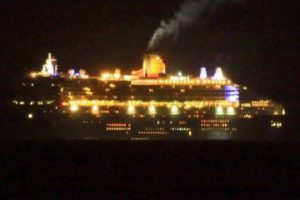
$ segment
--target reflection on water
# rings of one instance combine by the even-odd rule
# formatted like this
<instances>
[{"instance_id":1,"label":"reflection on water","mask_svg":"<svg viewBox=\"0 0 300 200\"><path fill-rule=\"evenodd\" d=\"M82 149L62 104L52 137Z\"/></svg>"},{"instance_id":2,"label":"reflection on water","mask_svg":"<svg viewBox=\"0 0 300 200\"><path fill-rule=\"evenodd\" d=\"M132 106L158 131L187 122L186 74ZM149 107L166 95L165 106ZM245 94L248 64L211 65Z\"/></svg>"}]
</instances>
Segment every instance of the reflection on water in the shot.
<instances>
[{"instance_id":1,"label":"reflection on water","mask_svg":"<svg viewBox=\"0 0 300 200\"><path fill-rule=\"evenodd\" d=\"M235 116L219 117L214 116L203 118L192 118L179 116L165 117L152 117L136 118L125 116L121 117L119 116L110 116L98 118L92 117L61 117L55 116L55 119L33 117L29 119L9 124L8 123L6 129L9 133L8 136L14 138L27 138L74 139L81 139L90 140L99 139L154 140L177 139L227 140L272 139L286 137L286 126L283 118L276 116L262 116L254 118L239 118Z\"/></svg>"},{"instance_id":2,"label":"reflection on water","mask_svg":"<svg viewBox=\"0 0 300 200\"><path fill-rule=\"evenodd\" d=\"M203 139L206 138L204 139L220 140L227 140L233 138L233 133L231 132L226 132L214 131L210 131L212 132L207 132L203 134L202 133Z\"/></svg>"}]
</instances>

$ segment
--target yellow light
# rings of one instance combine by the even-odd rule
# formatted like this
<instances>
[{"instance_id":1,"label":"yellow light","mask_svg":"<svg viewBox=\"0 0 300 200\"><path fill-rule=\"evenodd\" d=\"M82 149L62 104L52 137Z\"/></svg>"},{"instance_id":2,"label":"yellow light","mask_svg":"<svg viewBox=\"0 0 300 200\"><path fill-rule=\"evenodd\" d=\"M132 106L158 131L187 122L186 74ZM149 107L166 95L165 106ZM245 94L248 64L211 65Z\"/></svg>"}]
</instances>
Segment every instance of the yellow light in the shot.
<instances>
[{"instance_id":1,"label":"yellow light","mask_svg":"<svg viewBox=\"0 0 300 200\"><path fill-rule=\"evenodd\" d=\"M271 127L276 128L281 128L282 126L282 122L271 121Z\"/></svg>"},{"instance_id":2,"label":"yellow light","mask_svg":"<svg viewBox=\"0 0 300 200\"><path fill-rule=\"evenodd\" d=\"M218 106L216 109L216 115L224 115L224 110L222 106Z\"/></svg>"},{"instance_id":3,"label":"yellow light","mask_svg":"<svg viewBox=\"0 0 300 200\"><path fill-rule=\"evenodd\" d=\"M232 107L228 107L227 110L227 115L235 115L236 113L234 108Z\"/></svg>"},{"instance_id":4,"label":"yellow light","mask_svg":"<svg viewBox=\"0 0 300 200\"><path fill-rule=\"evenodd\" d=\"M91 109L91 113L95 115L99 114L99 107L97 105L93 105Z\"/></svg>"},{"instance_id":5,"label":"yellow light","mask_svg":"<svg viewBox=\"0 0 300 200\"><path fill-rule=\"evenodd\" d=\"M29 119L33 119L33 114L32 113L28 113L27 118Z\"/></svg>"},{"instance_id":6,"label":"yellow light","mask_svg":"<svg viewBox=\"0 0 300 200\"><path fill-rule=\"evenodd\" d=\"M148 109L149 114L154 115L156 114L156 107L154 105L150 105Z\"/></svg>"},{"instance_id":7,"label":"yellow light","mask_svg":"<svg viewBox=\"0 0 300 200\"><path fill-rule=\"evenodd\" d=\"M254 116L247 114L246 114L242 117L249 119L250 119Z\"/></svg>"},{"instance_id":8,"label":"yellow light","mask_svg":"<svg viewBox=\"0 0 300 200\"><path fill-rule=\"evenodd\" d=\"M37 74L36 72L31 72L30 75L32 78L36 78Z\"/></svg>"},{"instance_id":9,"label":"yellow light","mask_svg":"<svg viewBox=\"0 0 300 200\"><path fill-rule=\"evenodd\" d=\"M285 115L286 113L285 109L282 110L282 115Z\"/></svg>"},{"instance_id":10,"label":"yellow light","mask_svg":"<svg viewBox=\"0 0 300 200\"><path fill-rule=\"evenodd\" d=\"M179 110L177 106L175 105L174 104L171 108L171 115L178 115L179 114Z\"/></svg>"},{"instance_id":11,"label":"yellow light","mask_svg":"<svg viewBox=\"0 0 300 200\"><path fill-rule=\"evenodd\" d=\"M136 110L134 106L133 105L129 105L127 109L127 113L131 115L136 114Z\"/></svg>"},{"instance_id":12,"label":"yellow light","mask_svg":"<svg viewBox=\"0 0 300 200\"><path fill-rule=\"evenodd\" d=\"M79 110L79 106L75 104L71 104L70 106L70 110L73 112L75 112Z\"/></svg>"},{"instance_id":13,"label":"yellow light","mask_svg":"<svg viewBox=\"0 0 300 200\"><path fill-rule=\"evenodd\" d=\"M103 73L101 76L101 78L105 80L106 79L112 78L110 77L113 76L109 73Z\"/></svg>"},{"instance_id":14,"label":"yellow light","mask_svg":"<svg viewBox=\"0 0 300 200\"><path fill-rule=\"evenodd\" d=\"M115 88L116 87L115 84L111 83L112 84L109 84L110 89L111 88Z\"/></svg>"},{"instance_id":15,"label":"yellow light","mask_svg":"<svg viewBox=\"0 0 300 200\"><path fill-rule=\"evenodd\" d=\"M128 75L124 75L123 78L124 80L129 81L132 79L132 76Z\"/></svg>"},{"instance_id":16,"label":"yellow light","mask_svg":"<svg viewBox=\"0 0 300 200\"><path fill-rule=\"evenodd\" d=\"M120 74L116 73L114 75L114 79L119 80L121 76Z\"/></svg>"}]
</instances>

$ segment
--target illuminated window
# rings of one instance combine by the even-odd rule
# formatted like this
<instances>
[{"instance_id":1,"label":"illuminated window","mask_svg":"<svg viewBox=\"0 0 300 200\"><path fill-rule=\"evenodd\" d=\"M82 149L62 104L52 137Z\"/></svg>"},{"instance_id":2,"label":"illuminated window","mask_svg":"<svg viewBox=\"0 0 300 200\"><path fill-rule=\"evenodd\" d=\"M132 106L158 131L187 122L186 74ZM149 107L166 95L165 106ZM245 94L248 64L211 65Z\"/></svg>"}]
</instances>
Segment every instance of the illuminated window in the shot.
<instances>
[{"instance_id":1,"label":"illuminated window","mask_svg":"<svg viewBox=\"0 0 300 200\"><path fill-rule=\"evenodd\" d=\"M156 107L154 105L150 105L148 109L149 114L154 115L156 114Z\"/></svg>"},{"instance_id":2,"label":"illuminated window","mask_svg":"<svg viewBox=\"0 0 300 200\"><path fill-rule=\"evenodd\" d=\"M112 83L108 86L111 88L115 88L116 87L115 84Z\"/></svg>"},{"instance_id":3,"label":"illuminated window","mask_svg":"<svg viewBox=\"0 0 300 200\"><path fill-rule=\"evenodd\" d=\"M223 107L219 106L217 107L216 108L216 115L224 115L224 111Z\"/></svg>"},{"instance_id":4,"label":"illuminated window","mask_svg":"<svg viewBox=\"0 0 300 200\"><path fill-rule=\"evenodd\" d=\"M174 105L172 105L171 110L171 115L178 115L179 114L179 110L178 106Z\"/></svg>"},{"instance_id":5,"label":"illuminated window","mask_svg":"<svg viewBox=\"0 0 300 200\"><path fill-rule=\"evenodd\" d=\"M136 110L134 106L133 105L129 105L127 109L127 113L131 115L136 114Z\"/></svg>"},{"instance_id":6,"label":"illuminated window","mask_svg":"<svg viewBox=\"0 0 300 200\"><path fill-rule=\"evenodd\" d=\"M228 107L227 110L227 115L235 115L236 113L234 108L232 107Z\"/></svg>"},{"instance_id":7,"label":"illuminated window","mask_svg":"<svg viewBox=\"0 0 300 200\"><path fill-rule=\"evenodd\" d=\"M71 104L73 105L70 105L70 111L75 112L79 110L79 106L75 104Z\"/></svg>"},{"instance_id":8,"label":"illuminated window","mask_svg":"<svg viewBox=\"0 0 300 200\"><path fill-rule=\"evenodd\" d=\"M97 105L93 105L95 106L92 106L91 111L92 114L97 115L99 114L99 107Z\"/></svg>"}]
</instances>

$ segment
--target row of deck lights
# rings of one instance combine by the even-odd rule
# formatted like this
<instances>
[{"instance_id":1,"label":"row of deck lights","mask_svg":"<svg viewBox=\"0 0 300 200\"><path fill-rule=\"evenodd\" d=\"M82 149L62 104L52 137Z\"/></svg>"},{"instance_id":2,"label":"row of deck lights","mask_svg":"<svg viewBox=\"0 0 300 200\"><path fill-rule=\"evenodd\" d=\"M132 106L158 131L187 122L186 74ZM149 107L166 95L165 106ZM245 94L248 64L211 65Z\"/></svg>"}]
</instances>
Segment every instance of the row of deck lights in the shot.
<instances>
[{"instance_id":1,"label":"row of deck lights","mask_svg":"<svg viewBox=\"0 0 300 200\"><path fill-rule=\"evenodd\" d=\"M227 107L225 113L225 109L221 106L217 106L215 111L216 111L215 115L235 115L236 113L235 109L232 107ZM172 105L170 108L170 114L173 115L178 115L180 114L179 107L176 105ZM148 109L148 114L152 115L156 115L157 113L157 109L155 105L149 105L147 111ZM128 105L127 110L127 114L132 115L136 114L136 107L133 105ZM91 107L91 113L96 115L99 114L99 110L100 112L99 106L95 105ZM70 107L70 111L72 112L76 112L79 110L79 106L75 104L71 104Z\"/></svg>"},{"instance_id":2,"label":"row of deck lights","mask_svg":"<svg viewBox=\"0 0 300 200\"><path fill-rule=\"evenodd\" d=\"M180 113L177 105L172 105L170 108L170 114L173 115L178 115ZM133 105L128 105L127 110L127 114L132 115L136 114L136 107ZM155 115L157 114L157 110L155 106L156 105L150 105L148 108L148 113L151 115ZM91 113L96 115L99 114L100 108L99 110L99 106L95 105L91 107ZM76 104L71 104L69 108L71 112L75 113L75 112L79 111L79 106Z\"/></svg>"},{"instance_id":3,"label":"row of deck lights","mask_svg":"<svg viewBox=\"0 0 300 200\"><path fill-rule=\"evenodd\" d=\"M217 108L216 106L215 114L219 116L222 115L235 115L236 113L235 109L232 107L231 106L226 108L226 113L225 110L222 106L218 106Z\"/></svg>"}]
</instances>

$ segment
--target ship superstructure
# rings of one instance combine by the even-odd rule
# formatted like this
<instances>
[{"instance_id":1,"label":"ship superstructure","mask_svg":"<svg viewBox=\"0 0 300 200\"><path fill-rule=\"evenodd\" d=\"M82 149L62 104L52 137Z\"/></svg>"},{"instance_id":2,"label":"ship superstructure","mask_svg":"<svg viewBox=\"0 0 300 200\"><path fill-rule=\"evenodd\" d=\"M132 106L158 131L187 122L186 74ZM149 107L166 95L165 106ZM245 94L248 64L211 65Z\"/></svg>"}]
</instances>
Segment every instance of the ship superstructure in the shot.
<instances>
[{"instance_id":1,"label":"ship superstructure","mask_svg":"<svg viewBox=\"0 0 300 200\"><path fill-rule=\"evenodd\" d=\"M22 83L22 92L16 95L13 104L23 109L28 119L32 120L39 116L45 116L50 112L55 122L55 113L59 119L80 123L84 126L96 126L104 133L115 133L132 137L141 136L163 136L175 134L182 136L191 136L197 132L218 131L233 132L237 130L235 124L237 120L252 120L260 116L272 116L267 125L279 129L283 123L276 118L286 114L283 106L268 99L252 100L243 101L240 97L240 92L246 92L246 87L242 87L224 76L221 68L217 67L215 73L209 77L205 67L201 67L199 77L192 77L179 72L173 75L166 75L166 65L158 55L145 55L142 68L134 71L128 75L123 75L118 68L112 72L104 72L99 76L88 76L84 70L76 74L72 68L68 74L61 74L57 78L57 67L49 64L52 59L49 53L48 66L52 71L44 65L42 72L33 74ZM51 75L45 77L46 72Z\"/></svg>"}]
</instances>

